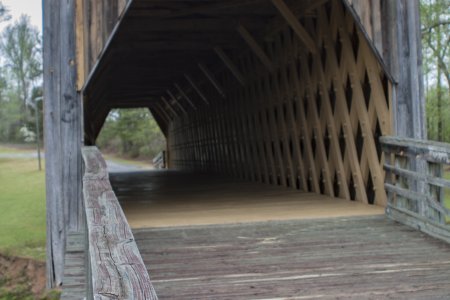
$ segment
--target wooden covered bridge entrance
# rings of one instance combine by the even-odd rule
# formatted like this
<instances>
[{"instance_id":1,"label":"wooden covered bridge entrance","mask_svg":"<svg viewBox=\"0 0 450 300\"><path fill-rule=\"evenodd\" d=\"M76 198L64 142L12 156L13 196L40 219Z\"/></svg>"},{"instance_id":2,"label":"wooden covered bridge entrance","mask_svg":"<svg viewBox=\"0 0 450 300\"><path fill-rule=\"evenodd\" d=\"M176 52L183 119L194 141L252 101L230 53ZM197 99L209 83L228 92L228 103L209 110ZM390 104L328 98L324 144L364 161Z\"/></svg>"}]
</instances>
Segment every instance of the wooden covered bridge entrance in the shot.
<instances>
[{"instance_id":1,"label":"wooden covered bridge entrance","mask_svg":"<svg viewBox=\"0 0 450 300\"><path fill-rule=\"evenodd\" d=\"M425 143L421 77L418 1L306 0L185 1L133 0L96 1L82 0L45 0L45 66L48 232L48 285L74 285L87 291L88 298L151 299L156 298L145 264L161 298L261 299L291 297L372 297L405 296L443 297L450 292L445 285L449 275L450 247L385 218L383 208L391 218L448 241L450 237L442 189L450 185L442 176L442 164L449 164L449 145ZM170 170L108 176L102 156L93 145L111 108L147 107L167 138L167 161ZM79 283L75 266L84 254L87 258L77 273L87 275L86 286ZM122 209L135 231L136 242ZM441 255L430 261L429 252Z\"/></svg>"}]
</instances>

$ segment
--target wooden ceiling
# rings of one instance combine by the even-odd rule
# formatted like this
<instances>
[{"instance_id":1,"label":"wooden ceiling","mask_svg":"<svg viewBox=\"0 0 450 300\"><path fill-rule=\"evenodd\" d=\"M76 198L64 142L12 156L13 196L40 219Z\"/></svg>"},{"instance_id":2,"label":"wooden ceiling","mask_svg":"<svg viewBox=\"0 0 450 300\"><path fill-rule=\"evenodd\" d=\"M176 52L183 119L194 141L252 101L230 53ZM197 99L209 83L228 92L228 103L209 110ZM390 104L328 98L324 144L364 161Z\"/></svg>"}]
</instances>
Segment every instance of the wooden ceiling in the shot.
<instances>
[{"instance_id":1,"label":"wooden ceiling","mask_svg":"<svg viewBox=\"0 0 450 300\"><path fill-rule=\"evenodd\" d=\"M91 71L84 89L86 117L91 127L101 127L103 122L111 108L149 107L174 105L175 98L181 97L184 90L188 89L192 90L196 84L207 81L208 72L213 73L217 70L226 68L228 58L252 50L252 43L260 44L288 24L272 0L185 0L181 1L163 0L132 0L105 47L100 58ZM308 0L298 1L292 0L281 2L286 4L292 12L307 15L317 6L327 1ZM98 135L99 128L91 128ZM163 103L169 100L173 103Z\"/></svg>"}]
</instances>

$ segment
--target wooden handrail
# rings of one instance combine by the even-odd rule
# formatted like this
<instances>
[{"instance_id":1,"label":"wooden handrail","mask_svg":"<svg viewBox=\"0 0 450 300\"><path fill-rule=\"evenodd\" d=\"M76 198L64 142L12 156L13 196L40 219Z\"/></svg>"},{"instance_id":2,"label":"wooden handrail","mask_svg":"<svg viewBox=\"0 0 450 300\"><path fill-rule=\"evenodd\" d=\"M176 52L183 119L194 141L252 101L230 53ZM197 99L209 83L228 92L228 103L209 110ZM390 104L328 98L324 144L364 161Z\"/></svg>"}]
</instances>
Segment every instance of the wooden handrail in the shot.
<instances>
[{"instance_id":1,"label":"wooden handrail","mask_svg":"<svg viewBox=\"0 0 450 300\"><path fill-rule=\"evenodd\" d=\"M444 166L450 166L450 144L425 140L419 140L408 138L386 136L379 139L385 154L385 162L384 167L386 174L385 188L388 195L388 204L386 210L387 215L394 219L441 239L450 242L450 208L444 205L445 189L450 189L450 180L443 178Z\"/></svg>"},{"instance_id":2,"label":"wooden handrail","mask_svg":"<svg viewBox=\"0 0 450 300\"><path fill-rule=\"evenodd\" d=\"M87 229L86 233L87 255L87 299L157 299L157 297L130 228L119 203L111 187L105 161L97 147L83 147L82 152L85 169L83 180L83 194Z\"/></svg>"}]
</instances>

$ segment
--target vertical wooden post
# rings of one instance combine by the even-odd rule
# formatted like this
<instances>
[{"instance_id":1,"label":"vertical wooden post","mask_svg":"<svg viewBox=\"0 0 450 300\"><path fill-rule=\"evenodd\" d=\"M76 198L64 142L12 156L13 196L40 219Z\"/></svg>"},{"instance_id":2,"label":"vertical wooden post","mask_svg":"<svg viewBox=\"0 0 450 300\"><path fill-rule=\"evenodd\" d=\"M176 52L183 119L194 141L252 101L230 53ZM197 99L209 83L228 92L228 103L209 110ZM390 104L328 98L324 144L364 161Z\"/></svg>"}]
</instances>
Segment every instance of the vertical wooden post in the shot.
<instances>
[{"instance_id":1,"label":"vertical wooden post","mask_svg":"<svg viewBox=\"0 0 450 300\"><path fill-rule=\"evenodd\" d=\"M425 118L425 104L423 83L420 20L419 9L419 0L383 0L382 5L383 9L383 13L386 17L385 27L383 29L383 56L393 75L397 79L397 84L393 89L393 94L392 107L394 118L394 129L397 136L423 139L427 138ZM422 169L427 172L428 165L420 160L410 162L412 170ZM410 189L418 191L423 194L426 194L426 187L422 184L413 184ZM419 213L424 213L422 209Z\"/></svg>"},{"instance_id":2,"label":"vertical wooden post","mask_svg":"<svg viewBox=\"0 0 450 300\"><path fill-rule=\"evenodd\" d=\"M60 1L56 0L44 0L44 76L45 106L44 123L45 133L47 206L47 283L48 287L58 286L62 284L63 276L66 234L67 230L77 230L83 226L82 217L81 194L81 158L80 151L82 130L81 119L81 98L77 91L75 43L75 0Z\"/></svg>"},{"instance_id":3,"label":"vertical wooden post","mask_svg":"<svg viewBox=\"0 0 450 300\"><path fill-rule=\"evenodd\" d=\"M423 85L421 43L420 32L419 0L385 0L382 2L383 10L383 14L387 17L383 31L384 38L383 43L384 48L383 55L385 60L398 84L394 90L395 93L393 101L394 125L395 131L398 136L426 139L425 108Z\"/></svg>"},{"instance_id":4,"label":"vertical wooden post","mask_svg":"<svg viewBox=\"0 0 450 300\"><path fill-rule=\"evenodd\" d=\"M63 255L65 239L64 224L64 217L61 199L62 199L62 190L61 177L59 173L61 169L60 147L53 147L54 144L59 143L60 119L60 107L59 103L60 87L59 81L60 75L60 70L59 66L60 58L59 44L60 34L60 24L59 13L60 1L56 0L45 0L44 3L44 71L44 126L45 142L46 156L46 178L47 224L47 248L46 252L47 260L47 287L53 287L62 283L62 267L64 262Z\"/></svg>"}]
</instances>

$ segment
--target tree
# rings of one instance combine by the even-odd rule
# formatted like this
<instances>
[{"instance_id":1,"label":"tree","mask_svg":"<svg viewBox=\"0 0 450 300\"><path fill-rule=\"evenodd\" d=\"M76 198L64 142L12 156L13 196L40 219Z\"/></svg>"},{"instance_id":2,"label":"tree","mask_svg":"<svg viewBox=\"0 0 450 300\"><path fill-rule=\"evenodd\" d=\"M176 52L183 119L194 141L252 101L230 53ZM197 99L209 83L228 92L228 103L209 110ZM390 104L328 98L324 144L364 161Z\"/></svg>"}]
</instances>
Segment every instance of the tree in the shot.
<instances>
[{"instance_id":1,"label":"tree","mask_svg":"<svg viewBox=\"0 0 450 300\"><path fill-rule=\"evenodd\" d=\"M161 151L165 149L165 139L154 119L148 109L123 109L119 110L113 110L109 115L101 132L97 142L98 145L103 151L127 157L151 159Z\"/></svg>"},{"instance_id":2,"label":"tree","mask_svg":"<svg viewBox=\"0 0 450 300\"><path fill-rule=\"evenodd\" d=\"M424 60L424 69L427 104L427 120L429 135L431 139L450 142L450 138L445 129L450 125L449 112L449 100L450 72L449 68L450 62L449 50L450 44L450 0L421 0L422 39Z\"/></svg>"},{"instance_id":3,"label":"tree","mask_svg":"<svg viewBox=\"0 0 450 300\"><path fill-rule=\"evenodd\" d=\"M38 30L30 25L29 17L22 15L18 21L6 28L2 35L0 46L5 64L5 69L7 70L11 80L10 82L11 86L16 88L16 91L22 103L22 120L25 124L27 120L26 115L26 108L27 102L31 101L31 92L34 86L38 84L41 79L42 71L41 48L41 40Z\"/></svg>"},{"instance_id":4,"label":"tree","mask_svg":"<svg viewBox=\"0 0 450 300\"><path fill-rule=\"evenodd\" d=\"M9 14L9 12L2 2L0 2L0 22L6 21L10 19L12 17Z\"/></svg>"}]
</instances>

